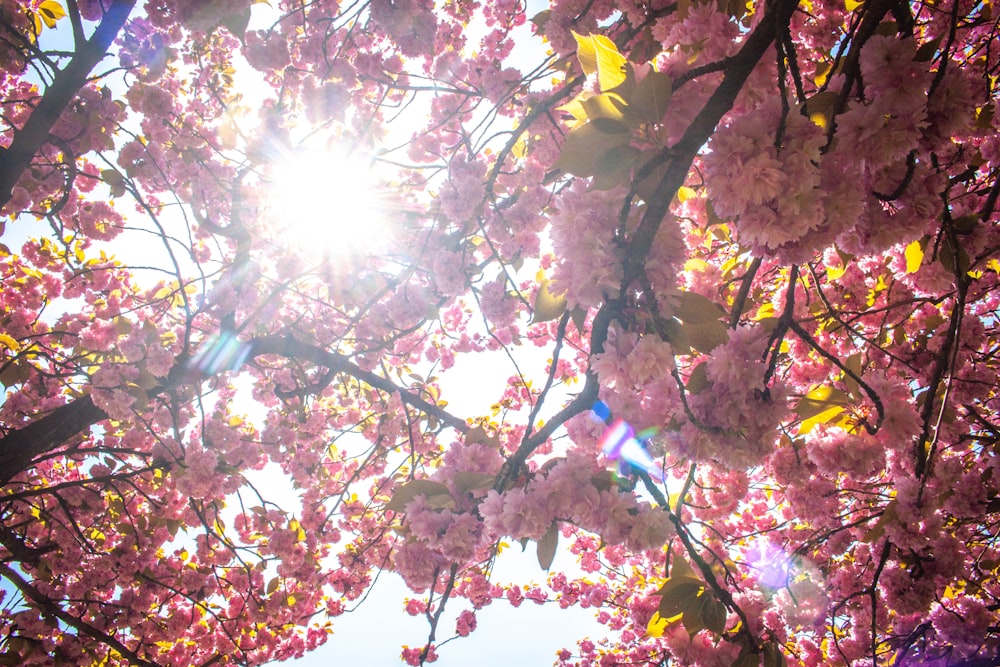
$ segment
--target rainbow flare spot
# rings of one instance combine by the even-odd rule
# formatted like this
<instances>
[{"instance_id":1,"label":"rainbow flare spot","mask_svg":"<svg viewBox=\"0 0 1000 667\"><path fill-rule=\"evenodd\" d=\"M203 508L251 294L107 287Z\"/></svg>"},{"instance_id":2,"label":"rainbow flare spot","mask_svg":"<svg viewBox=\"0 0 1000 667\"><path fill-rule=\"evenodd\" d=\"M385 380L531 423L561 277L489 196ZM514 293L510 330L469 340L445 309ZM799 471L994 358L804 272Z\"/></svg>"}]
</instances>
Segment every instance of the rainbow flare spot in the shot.
<instances>
[{"instance_id":1,"label":"rainbow flare spot","mask_svg":"<svg viewBox=\"0 0 1000 667\"><path fill-rule=\"evenodd\" d=\"M627 475L629 466L642 470L661 483L665 479L662 470L646 449L642 443L655 433L655 429L648 429L641 432L638 436L632 426L620 418L613 420L601 437L600 444L604 453L609 459L618 461L620 475ZM592 411L594 415L599 419L606 422L610 417L610 411L607 405L598 400Z\"/></svg>"},{"instance_id":2,"label":"rainbow flare spot","mask_svg":"<svg viewBox=\"0 0 1000 667\"><path fill-rule=\"evenodd\" d=\"M223 371L235 370L242 366L250 354L251 348L250 343L239 341L233 333L223 332L213 336L201 346L197 353L190 361L190 366L197 369L205 375L214 375Z\"/></svg>"}]
</instances>

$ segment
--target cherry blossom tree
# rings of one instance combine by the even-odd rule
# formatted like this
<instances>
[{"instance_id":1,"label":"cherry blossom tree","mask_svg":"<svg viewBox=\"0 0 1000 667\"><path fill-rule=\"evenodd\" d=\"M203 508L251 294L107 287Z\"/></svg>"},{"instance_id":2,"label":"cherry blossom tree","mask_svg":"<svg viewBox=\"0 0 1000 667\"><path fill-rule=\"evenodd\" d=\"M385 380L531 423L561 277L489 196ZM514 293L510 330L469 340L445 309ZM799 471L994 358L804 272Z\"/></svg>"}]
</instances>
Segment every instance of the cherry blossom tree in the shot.
<instances>
[{"instance_id":1,"label":"cherry blossom tree","mask_svg":"<svg viewBox=\"0 0 1000 667\"><path fill-rule=\"evenodd\" d=\"M8 0L0 5L0 383L0 548L2 665L253 665L301 655L326 641L384 571L396 572L413 592L399 611L426 618L429 633L401 649L407 664L433 663L451 637L471 634L485 605L546 603L592 608L607 631L559 652L557 665L991 665L1000 656L1000 405L997 394L1000 250L999 24L991 0L691 0L500 2L405 0ZM544 587L496 579L497 554L520 541L548 571L559 548L576 555L579 575L550 571ZM654 465L616 466L606 440L612 418ZM448 371L480 369L483 386L447 386ZM453 408L459 393L479 402L468 414Z\"/></svg>"}]
</instances>

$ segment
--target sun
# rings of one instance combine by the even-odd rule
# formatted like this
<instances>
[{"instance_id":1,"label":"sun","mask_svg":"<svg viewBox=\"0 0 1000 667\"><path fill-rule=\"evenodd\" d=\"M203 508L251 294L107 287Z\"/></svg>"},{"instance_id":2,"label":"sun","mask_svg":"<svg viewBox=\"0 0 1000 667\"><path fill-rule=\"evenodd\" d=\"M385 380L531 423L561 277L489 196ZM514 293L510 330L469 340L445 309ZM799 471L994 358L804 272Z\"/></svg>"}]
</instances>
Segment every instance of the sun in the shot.
<instances>
[{"instance_id":1,"label":"sun","mask_svg":"<svg viewBox=\"0 0 1000 667\"><path fill-rule=\"evenodd\" d=\"M273 164L270 178L264 184L278 243L315 261L333 260L348 261L378 254L386 250L390 234L387 185L379 179L372 167L372 160L362 152L349 146L332 144L327 145L298 147L283 152Z\"/></svg>"}]
</instances>

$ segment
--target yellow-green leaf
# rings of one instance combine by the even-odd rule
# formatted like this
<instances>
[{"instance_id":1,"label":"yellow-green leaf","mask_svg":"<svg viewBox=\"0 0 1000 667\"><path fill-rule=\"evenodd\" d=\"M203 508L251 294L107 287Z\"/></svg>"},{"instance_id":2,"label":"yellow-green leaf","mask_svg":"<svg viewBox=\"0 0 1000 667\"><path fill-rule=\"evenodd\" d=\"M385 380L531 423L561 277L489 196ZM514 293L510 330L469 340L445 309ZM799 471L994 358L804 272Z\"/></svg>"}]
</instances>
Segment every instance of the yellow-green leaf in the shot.
<instances>
[{"instance_id":1,"label":"yellow-green leaf","mask_svg":"<svg viewBox=\"0 0 1000 667\"><path fill-rule=\"evenodd\" d=\"M815 69L814 80L815 85L819 87L823 86L826 82L832 69L832 62L825 62L825 61L817 64Z\"/></svg>"},{"instance_id":2,"label":"yellow-green leaf","mask_svg":"<svg viewBox=\"0 0 1000 667\"><path fill-rule=\"evenodd\" d=\"M573 128L567 135L554 168L582 177L592 176L599 161L611 149L628 144L631 137L630 131L622 124L611 119L600 119Z\"/></svg>"},{"instance_id":3,"label":"yellow-green leaf","mask_svg":"<svg viewBox=\"0 0 1000 667\"><path fill-rule=\"evenodd\" d=\"M863 361L862 354L859 352L849 356L844 360L844 364L856 377L861 377L863 372ZM845 372L843 375L845 383L852 394L858 394L860 388L856 380Z\"/></svg>"},{"instance_id":4,"label":"yellow-green leaf","mask_svg":"<svg viewBox=\"0 0 1000 667\"><path fill-rule=\"evenodd\" d=\"M7 348L16 353L20 348L20 346L16 339L4 333L0 333L0 344Z\"/></svg>"},{"instance_id":5,"label":"yellow-green leaf","mask_svg":"<svg viewBox=\"0 0 1000 667\"><path fill-rule=\"evenodd\" d=\"M845 0L845 7L848 12L852 12L864 4L864 0Z\"/></svg>"},{"instance_id":6,"label":"yellow-green leaf","mask_svg":"<svg viewBox=\"0 0 1000 667\"><path fill-rule=\"evenodd\" d=\"M602 93L590 97L580 102L589 119L594 120L605 118L620 121L624 118L624 112L627 106L624 99L619 95L615 93Z\"/></svg>"},{"instance_id":7,"label":"yellow-green leaf","mask_svg":"<svg viewBox=\"0 0 1000 667\"><path fill-rule=\"evenodd\" d=\"M800 435L806 433L819 423L826 423L844 411L845 407L851 403L849 395L840 390L824 385L815 388L800 400L795 409L796 414L802 419L799 428Z\"/></svg>"},{"instance_id":8,"label":"yellow-green leaf","mask_svg":"<svg viewBox=\"0 0 1000 667\"><path fill-rule=\"evenodd\" d=\"M760 660L757 654L744 649L732 664L731 667L760 667Z\"/></svg>"},{"instance_id":9,"label":"yellow-green leaf","mask_svg":"<svg viewBox=\"0 0 1000 667\"><path fill-rule=\"evenodd\" d=\"M51 28L55 27L57 21L66 16L66 12L60 4L54 0L45 0L39 7L38 11L40 16L46 27Z\"/></svg>"},{"instance_id":10,"label":"yellow-green leaf","mask_svg":"<svg viewBox=\"0 0 1000 667\"><path fill-rule=\"evenodd\" d=\"M514 158L519 160L524 159L527 155L527 143L526 139L523 135L514 145L511 150L511 153Z\"/></svg>"},{"instance_id":11,"label":"yellow-green leaf","mask_svg":"<svg viewBox=\"0 0 1000 667\"><path fill-rule=\"evenodd\" d=\"M671 588L663 593L657 612L663 617L670 618L682 614L686 615L698 602L699 595L703 589L703 583L699 580L684 579L680 580Z\"/></svg>"},{"instance_id":12,"label":"yellow-green leaf","mask_svg":"<svg viewBox=\"0 0 1000 667\"><path fill-rule=\"evenodd\" d=\"M675 555L671 562L670 579L687 578L699 580L698 575L688 561L679 555Z\"/></svg>"},{"instance_id":13,"label":"yellow-green leaf","mask_svg":"<svg viewBox=\"0 0 1000 667\"><path fill-rule=\"evenodd\" d=\"M709 353L718 346L727 342L729 338L729 331L727 325L720 320L716 319L697 324L685 323L682 329L689 345L702 353Z\"/></svg>"},{"instance_id":14,"label":"yellow-green leaf","mask_svg":"<svg viewBox=\"0 0 1000 667\"><path fill-rule=\"evenodd\" d=\"M896 511L897 503L894 497L887 505L873 527L863 536L862 541L870 544L875 542L884 535L886 526L892 521L896 519Z\"/></svg>"},{"instance_id":15,"label":"yellow-green leaf","mask_svg":"<svg viewBox=\"0 0 1000 667\"><path fill-rule=\"evenodd\" d=\"M541 279L539 288L536 294L532 318L530 323L533 324L553 320L561 317L567 307L567 300L564 294L556 295L549 289L549 281L545 278Z\"/></svg>"},{"instance_id":16,"label":"yellow-green leaf","mask_svg":"<svg viewBox=\"0 0 1000 667\"><path fill-rule=\"evenodd\" d=\"M823 91L816 94L807 100L805 104L806 113L811 121L822 128L826 128L833 116L835 104L838 98L838 93L831 91Z\"/></svg>"},{"instance_id":17,"label":"yellow-green leaf","mask_svg":"<svg viewBox=\"0 0 1000 667\"><path fill-rule=\"evenodd\" d=\"M587 112L581 100L577 98L565 104L558 107L558 111L563 111L571 115L579 123L570 123L570 127L575 127L580 123L587 121L588 117Z\"/></svg>"},{"instance_id":18,"label":"yellow-green leaf","mask_svg":"<svg viewBox=\"0 0 1000 667\"><path fill-rule=\"evenodd\" d=\"M920 240L915 240L908 245L904 252L906 263L906 273L911 274L916 273L919 269L923 261L924 253Z\"/></svg>"},{"instance_id":19,"label":"yellow-green leaf","mask_svg":"<svg viewBox=\"0 0 1000 667\"><path fill-rule=\"evenodd\" d=\"M460 471L455 474L454 482L456 490L463 493L470 493L474 491L481 491L491 489L496 480L495 476L489 474L466 471Z\"/></svg>"},{"instance_id":20,"label":"yellow-green leaf","mask_svg":"<svg viewBox=\"0 0 1000 667\"><path fill-rule=\"evenodd\" d=\"M539 564L543 570L549 571L554 558L558 542L559 532L557 522L554 521L550 526L542 538L538 540L536 553Z\"/></svg>"},{"instance_id":21,"label":"yellow-green leaf","mask_svg":"<svg viewBox=\"0 0 1000 667\"><path fill-rule=\"evenodd\" d=\"M677 318L690 325L698 325L718 320L726 315L725 308L699 293L688 291L682 291L677 294L678 306L674 314Z\"/></svg>"},{"instance_id":22,"label":"yellow-green leaf","mask_svg":"<svg viewBox=\"0 0 1000 667\"><path fill-rule=\"evenodd\" d=\"M577 55L584 73L588 75L596 71L600 87L603 92L608 92L625 82L628 77L627 61L610 39L602 35L596 35L582 36L574 32L573 34L577 42Z\"/></svg>"},{"instance_id":23,"label":"yellow-green leaf","mask_svg":"<svg viewBox=\"0 0 1000 667\"><path fill-rule=\"evenodd\" d=\"M704 596L706 598L702 606L702 619L706 628L716 634L721 635L725 630L727 614L727 610L724 604L713 596L711 596L706 592Z\"/></svg>"},{"instance_id":24,"label":"yellow-green leaf","mask_svg":"<svg viewBox=\"0 0 1000 667\"><path fill-rule=\"evenodd\" d=\"M585 75L589 75L597 70L597 59L596 48L591 36L583 36L573 31L572 33L577 43L577 56Z\"/></svg>"},{"instance_id":25,"label":"yellow-green leaf","mask_svg":"<svg viewBox=\"0 0 1000 667\"><path fill-rule=\"evenodd\" d=\"M765 643L763 653L763 667L785 667L787 663L786 659L781 651L777 642L773 640Z\"/></svg>"},{"instance_id":26,"label":"yellow-green leaf","mask_svg":"<svg viewBox=\"0 0 1000 667\"><path fill-rule=\"evenodd\" d=\"M536 34L541 35L545 35L544 30L545 26L551 17L552 11L551 9L544 9L529 20L535 27Z\"/></svg>"},{"instance_id":27,"label":"yellow-green leaf","mask_svg":"<svg viewBox=\"0 0 1000 667\"><path fill-rule=\"evenodd\" d=\"M705 604L707 600L707 595L703 594L690 601L689 607L683 610L682 624L688 633L692 637L703 629L707 627L705 623Z\"/></svg>"},{"instance_id":28,"label":"yellow-green leaf","mask_svg":"<svg viewBox=\"0 0 1000 667\"><path fill-rule=\"evenodd\" d=\"M627 121L638 123L648 123L653 124L661 122L669 105L673 91L673 78L666 74L652 69L636 86L628 100L628 107L626 113Z\"/></svg>"},{"instance_id":29,"label":"yellow-green leaf","mask_svg":"<svg viewBox=\"0 0 1000 667\"><path fill-rule=\"evenodd\" d=\"M832 406L806 419L803 419L799 426L798 434L803 435L811 431L816 425L828 422L842 413L846 409L842 406Z\"/></svg>"},{"instance_id":30,"label":"yellow-green leaf","mask_svg":"<svg viewBox=\"0 0 1000 667\"><path fill-rule=\"evenodd\" d=\"M595 190L609 190L625 182L631 174L632 170L638 163L641 156L641 151L635 147L627 144L615 147L604 153L595 165L591 186Z\"/></svg>"},{"instance_id":31,"label":"yellow-green leaf","mask_svg":"<svg viewBox=\"0 0 1000 667\"><path fill-rule=\"evenodd\" d=\"M707 370L707 366L706 362L701 362L690 374L686 386L687 392L691 394L697 394L708 387Z\"/></svg>"},{"instance_id":32,"label":"yellow-green leaf","mask_svg":"<svg viewBox=\"0 0 1000 667\"><path fill-rule=\"evenodd\" d=\"M408 503L416 497L420 495L426 495L429 499L435 496L446 495L450 498L450 493L447 486L443 484L429 480L413 480L396 489L390 501L384 506L390 510L398 512L403 511Z\"/></svg>"},{"instance_id":33,"label":"yellow-green leaf","mask_svg":"<svg viewBox=\"0 0 1000 667\"><path fill-rule=\"evenodd\" d=\"M668 619L663 617L656 611L647 624L646 631L647 635L654 638L662 637L664 631L671 621Z\"/></svg>"},{"instance_id":34,"label":"yellow-green leaf","mask_svg":"<svg viewBox=\"0 0 1000 667\"><path fill-rule=\"evenodd\" d=\"M921 45L918 49L913 59L918 62L928 62L932 60L944 36L942 33L934 39Z\"/></svg>"}]
</instances>

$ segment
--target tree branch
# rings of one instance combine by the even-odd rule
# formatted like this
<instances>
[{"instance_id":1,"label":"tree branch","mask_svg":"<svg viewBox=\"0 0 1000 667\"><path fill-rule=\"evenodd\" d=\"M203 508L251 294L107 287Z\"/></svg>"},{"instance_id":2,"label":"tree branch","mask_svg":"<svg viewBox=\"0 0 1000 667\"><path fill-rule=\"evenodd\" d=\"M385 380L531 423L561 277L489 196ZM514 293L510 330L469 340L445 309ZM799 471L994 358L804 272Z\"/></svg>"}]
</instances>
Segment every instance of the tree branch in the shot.
<instances>
[{"instance_id":1,"label":"tree branch","mask_svg":"<svg viewBox=\"0 0 1000 667\"><path fill-rule=\"evenodd\" d=\"M67 441L86 432L90 427L108 418L108 414L93 403L92 398L87 395L57 408L23 427L9 432L0 439L0 486L7 484L13 478L29 468L35 458L58 447ZM300 341L290 336L265 336L251 342L251 356L271 354L308 361L340 373L344 373L387 393L399 393L404 403L438 419L446 425L463 433L471 429L465 421L449 413L442 408L402 388L385 378L360 368L345 356ZM175 388L199 383L206 377L188 369L187 357L180 357L171 371L165 384L151 389L148 393L150 399Z\"/></svg>"},{"instance_id":2,"label":"tree branch","mask_svg":"<svg viewBox=\"0 0 1000 667\"><path fill-rule=\"evenodd\" d=\"M126 658L131 664L143 667L156 667L155 663L143 659L115 638L70 614L32 585L6 564L0 564L0 573L17 587L19 591L32 601L38 608L81 633L90 637L106 645Z\"/></svg>"},{"instance_id":3,"label":"tree branch","mask_svg":"<svg viewBox=\"0 0 1000 667\"><path fill-rule=\"evenodd\" d=\"M713 134L719 121L732 107L738 94L752 71L776 37L778 27L787 25L799 0L775 0L768 4L765 13L738 53L727 64L723 80L690 125L684 135L672 148L674 157L656 188L657 195L649 202L638 228L630 239L625 260L623 285L629 285L641 273L659 227L665 217L674 196L686 177L697 153Z\"/></svg>"}]
</instances>

